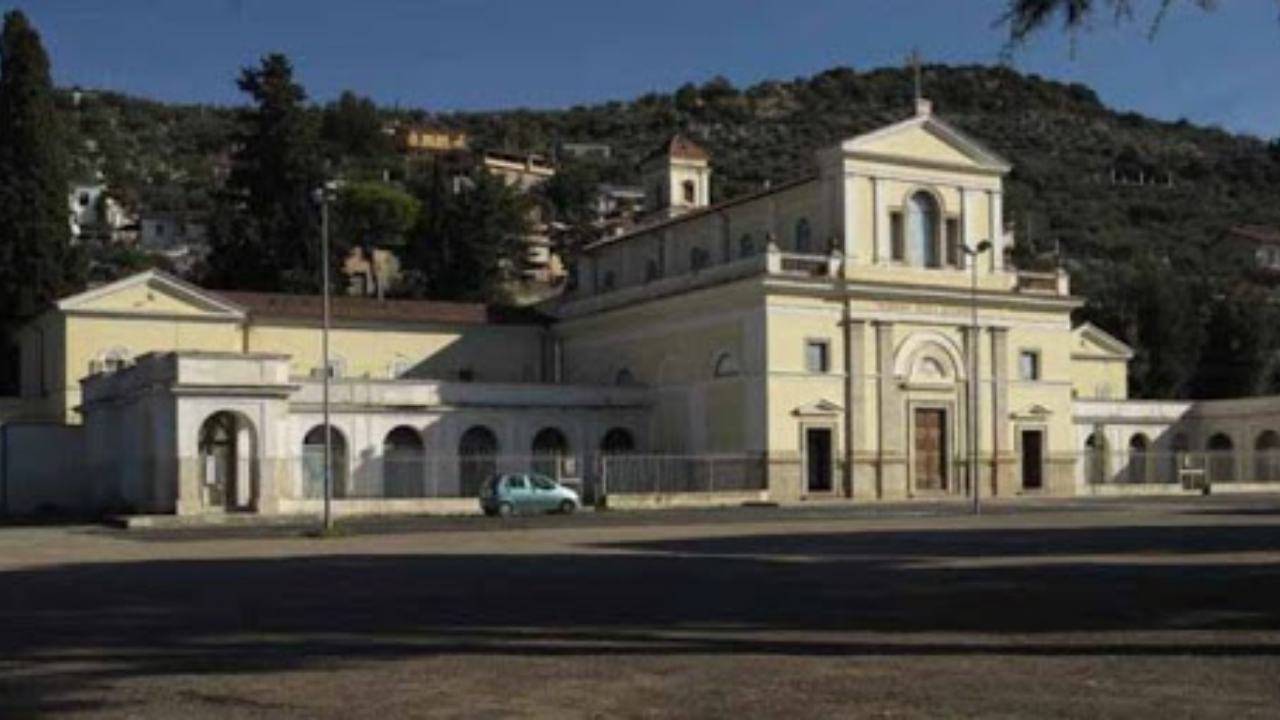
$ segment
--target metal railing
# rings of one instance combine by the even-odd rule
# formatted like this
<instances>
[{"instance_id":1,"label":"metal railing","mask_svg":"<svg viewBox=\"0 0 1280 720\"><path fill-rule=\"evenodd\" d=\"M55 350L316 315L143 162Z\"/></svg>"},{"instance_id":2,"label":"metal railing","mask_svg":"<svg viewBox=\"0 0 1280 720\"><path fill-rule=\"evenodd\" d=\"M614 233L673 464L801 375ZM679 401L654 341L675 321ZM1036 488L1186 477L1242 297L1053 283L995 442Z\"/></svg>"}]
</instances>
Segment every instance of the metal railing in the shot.
<instances>
[{"instance_id":1,"label":"metal railing","mask_svg":"<svg viewBox=\"0 0 1280 720\"><path fill-rule=\"evenodd\" d=\"M767 465L761 455L614 455L601 458L600 495L663 495L692 493L697 494L761 491L767 489Z\"/></svg>"},{"instance_id":2,"label":"metal railing","mask_svg":"<svg viewBox=\"0 0 1280 720\"><path fill-rule=\"evenodd\" d=\"M496 474L521 472L542 474L581 491L585 483L586 469L575 457L564 455L432 455L415 451L399 451L366 458L350 458L340 449L333 454L333 499L403 499L478 498L481 485ZM323 450L306 448L300 458L300 481L296 486L302 499L316 499L324 497Z\"/></svg>"},{"instance_id":3,"label":"metal railing","mask_svg":"<svg viewBox=\"0 0 1280 720\"><path fill-rule=\"evenodd\" d=\"M1088 485L1180 485L1186 487L1206 487L1216 484L1255 484L1280 483L1280 450L1249 451L1229 450L1177 452L1131 450L1127 451L1086 451L1079 458Z\"/></svg>"}]
</instances>

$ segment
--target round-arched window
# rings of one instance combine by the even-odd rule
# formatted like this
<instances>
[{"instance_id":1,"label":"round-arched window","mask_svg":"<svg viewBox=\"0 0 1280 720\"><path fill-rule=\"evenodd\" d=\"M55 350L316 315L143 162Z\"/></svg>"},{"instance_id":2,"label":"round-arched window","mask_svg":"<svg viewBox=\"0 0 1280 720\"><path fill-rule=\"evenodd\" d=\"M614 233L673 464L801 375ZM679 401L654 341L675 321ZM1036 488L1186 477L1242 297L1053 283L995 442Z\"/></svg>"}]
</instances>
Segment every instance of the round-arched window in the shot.
<instances>
[{"instance_id":1,"label":"round-arched window","mask_svg":"<svg viewBox=\"0 0 1280 720\"><path fill-rule=\"evenodd\" d=\"M732 377L736 376L740 374L739 366L733 354L727 351L723 351L717 355L714 363L713 376L717 378Z\"/></svg>"},{"instance_id":2,"label":"round-arched window","mask_svg":"<svg viewBox=\"0 0 1280 720\"><path fill-rule=\"evenodd\" d=\"M937 267L941 264L939 236L939 221L940 211L936 199L929 193L920 191L913 194L908 201L907 213L908 261L930 267Z\"/></svg>"},{"instance_id":3,"label":"round-arched window","mask_svg":"<svg viewBox=\"0 0 1280 720\"><path fill-rule=\"evenodd\" d=\"M796 221L794 233L796 253L813 253L811 231L809 222L806 218L801 218Z\"/></svg>"}]
</instances>

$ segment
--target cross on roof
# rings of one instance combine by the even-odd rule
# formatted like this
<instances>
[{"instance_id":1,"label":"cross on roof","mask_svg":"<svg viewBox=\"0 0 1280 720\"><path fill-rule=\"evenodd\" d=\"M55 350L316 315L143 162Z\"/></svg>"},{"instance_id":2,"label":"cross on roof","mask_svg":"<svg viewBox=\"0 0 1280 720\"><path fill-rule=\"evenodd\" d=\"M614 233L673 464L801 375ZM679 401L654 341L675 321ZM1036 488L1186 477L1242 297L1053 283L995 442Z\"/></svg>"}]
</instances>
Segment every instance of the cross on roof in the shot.
<instances>
[{"instance_id":1,"label":"cross on roof","mask_svg":"<svg viewBox=\"0 0 1280 720\"><path fill-rule=\"evenodd\" d=\"M918 101L923 98L922 91L922 56L917 48L913 48L910 54L907 55L906 60L908 66L912 68L914 79L914 99Z\"/></svg>"}]
</instances>

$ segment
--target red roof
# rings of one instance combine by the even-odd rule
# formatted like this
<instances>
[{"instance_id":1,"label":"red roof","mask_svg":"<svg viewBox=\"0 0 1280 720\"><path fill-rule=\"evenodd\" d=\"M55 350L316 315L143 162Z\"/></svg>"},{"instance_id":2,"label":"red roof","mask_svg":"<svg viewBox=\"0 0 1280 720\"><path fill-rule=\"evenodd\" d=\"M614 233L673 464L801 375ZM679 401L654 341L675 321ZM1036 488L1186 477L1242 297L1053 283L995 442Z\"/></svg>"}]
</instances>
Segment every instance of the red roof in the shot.
<instances>
[{"instance_id":1,"label":"red roof","mask_svg":"<svg viewBox=\"0 0 1280 720\"><path fill-rule=\"evenodd\" d=\"M1230 234L1243 239L1266 244L1280 244L1280 229L1272 228L1261 226L1237 226L1230 229Z\"/></svg>"},{"instance_id":2,"label":"red roof","mask_svg":"<svg viewBox=\"0 0 1280 720\"><path fill-rule=\"evenodd\" d=\"M343 296L333 296L331 300L331 318L336 321L368 321L472 325L493 324L537 324L545 319L533 310L490 306L485 304L418 300L381 300L374 298ZM287 319L320 321L323 316L323 300L321 296L239 291L216 291L221 297L246 309L250 315Z\"/></svg>"},{"instance_id":3,"label":"red roof","mask_svg":"<svg viewBox=\"0 0 1280 720\"><path fill-rule=\"evenodd\" d=\"M646 157L646 160L658 157L666 157L696 160L710 160L710 155L706 150L682 134L676 133Z\"/></svg>"}]
</instances>

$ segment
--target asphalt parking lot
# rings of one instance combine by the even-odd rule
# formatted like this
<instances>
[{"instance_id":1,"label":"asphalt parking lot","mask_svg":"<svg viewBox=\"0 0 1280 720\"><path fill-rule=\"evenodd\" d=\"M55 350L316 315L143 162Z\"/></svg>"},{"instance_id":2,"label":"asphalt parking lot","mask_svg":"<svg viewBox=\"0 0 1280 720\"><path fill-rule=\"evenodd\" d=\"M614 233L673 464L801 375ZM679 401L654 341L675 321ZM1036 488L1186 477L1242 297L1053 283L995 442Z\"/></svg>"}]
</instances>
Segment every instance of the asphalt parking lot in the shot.
<instances>
[{"instance_id":1,"label":"asphalt parking lot","mask_svg":"<svg viewBox=\"0 0 1280 720\"><path fill-rule=\"evenodd\" d=\"M1280 691L1280 498L1216 497L1170 501L998 504L976 519L957 506L758 508L524 518L508 523L482 518L371 520L348 524L342 537L307 540L293 528L126 532L96 527L0 527L0 718L71 715L86 717L813 717L1276 717Z\"/></svg>"}]
</instances>

